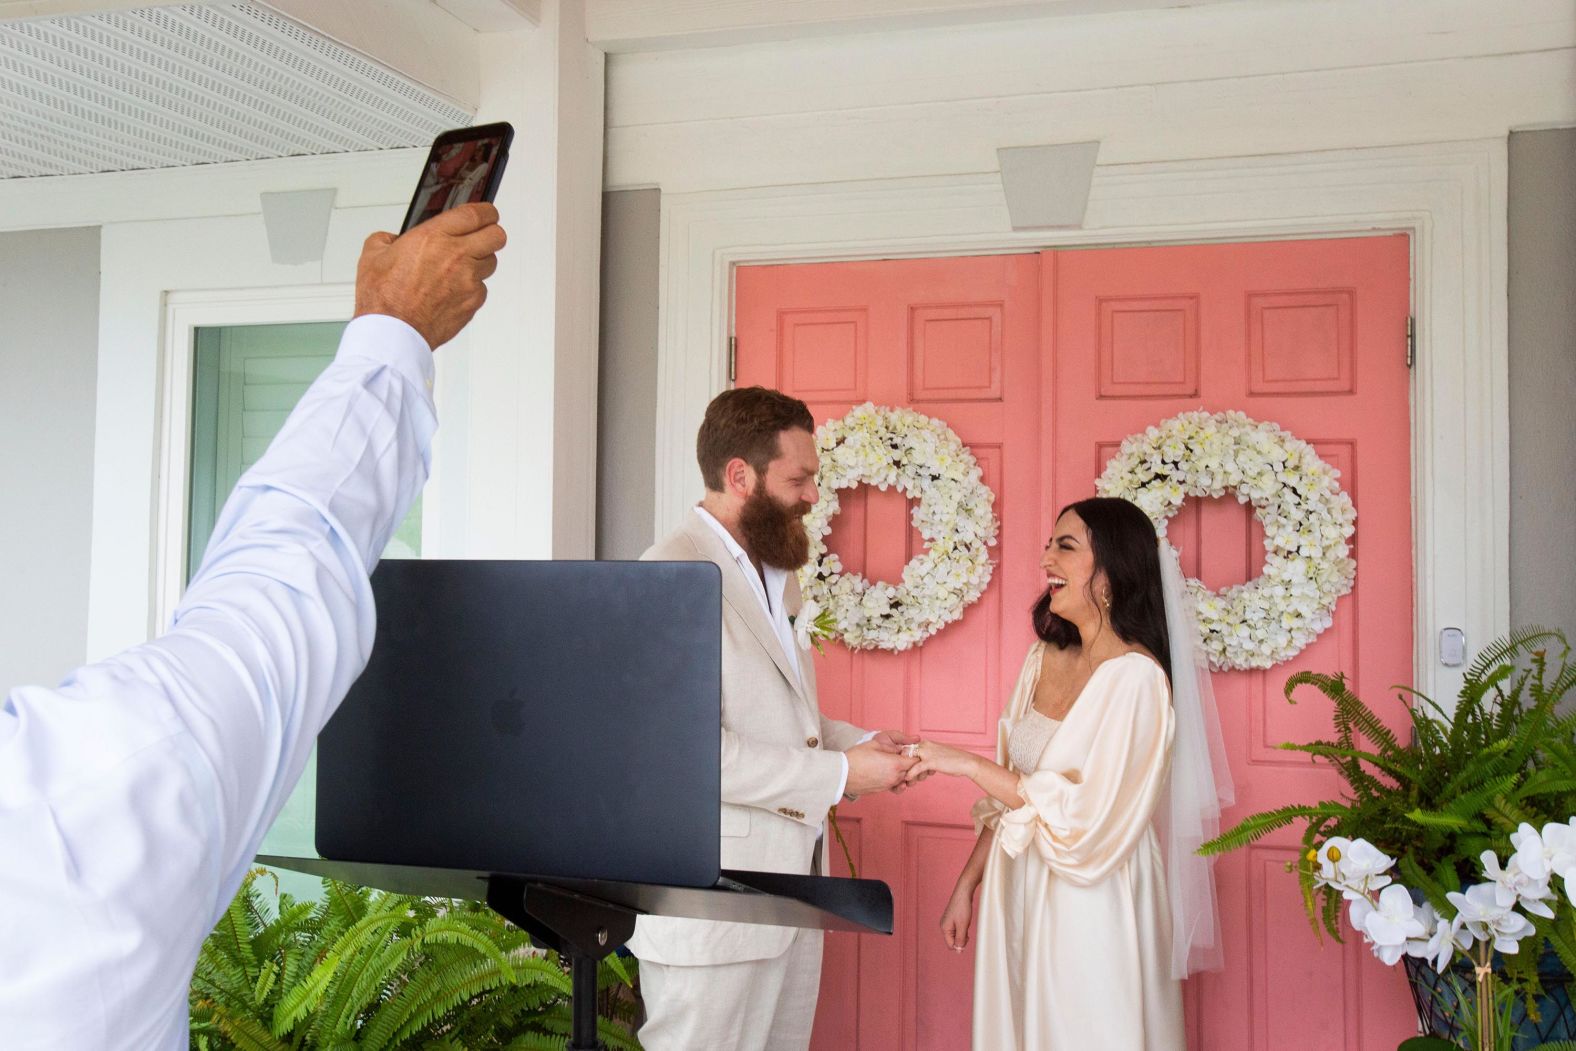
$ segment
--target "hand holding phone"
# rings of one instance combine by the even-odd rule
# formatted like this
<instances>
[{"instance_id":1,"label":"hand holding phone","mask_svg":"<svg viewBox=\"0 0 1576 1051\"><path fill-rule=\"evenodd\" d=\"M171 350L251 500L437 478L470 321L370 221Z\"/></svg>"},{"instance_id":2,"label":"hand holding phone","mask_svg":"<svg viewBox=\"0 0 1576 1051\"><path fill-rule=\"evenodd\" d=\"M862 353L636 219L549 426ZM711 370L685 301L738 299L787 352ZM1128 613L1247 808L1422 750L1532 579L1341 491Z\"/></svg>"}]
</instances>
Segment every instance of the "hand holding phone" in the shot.
<instances>
[{"instance_id":1,"label":"hand holding phone","mask_svg":"<svg viewBox=\"0 0 1576 1051\"><path fill-rule=\"evenodd\" d=\"M357 275L355 315L382 314L407 322L434 350L460 332L486 299L485 281L497 267L496 254L507 242L495 208L488 202L460 204L397 238L388 232L373 233L364 244Z\"/></svg>"},{"instance_id":2,"label":"hand holding phone","mask_svg":"<svg viewBox=\"0 0 1576 1051\"><path fill-rule=\"evenodd\" d=\"M507 121L444 132L434 141L424 166L422 175L401 227L402 233L444 211L462 204L493 201L506 166L514 129Z\"/></svg>"}]
</instances>

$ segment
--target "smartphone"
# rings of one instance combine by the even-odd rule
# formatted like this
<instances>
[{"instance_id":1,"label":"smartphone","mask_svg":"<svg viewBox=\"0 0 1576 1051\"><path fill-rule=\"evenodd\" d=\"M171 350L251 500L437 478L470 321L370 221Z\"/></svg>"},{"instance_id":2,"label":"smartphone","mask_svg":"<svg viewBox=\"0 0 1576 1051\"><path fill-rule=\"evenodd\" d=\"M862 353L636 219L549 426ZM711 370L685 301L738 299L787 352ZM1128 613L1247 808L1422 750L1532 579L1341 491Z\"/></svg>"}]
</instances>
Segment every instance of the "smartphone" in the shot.
<instances>
[{"instance_id":1,"label":"smartphone","mask_svg":"<svg viewBox=\"0 0 1576 1051\"><path fill-rule=\"evenodd\" d=\"M424 166L422 175L401 227L401 233L446 210L464 203L493 202L506 165L514 128L507 121L444 132L434 141Z\"/></svg>"}]
</instances>

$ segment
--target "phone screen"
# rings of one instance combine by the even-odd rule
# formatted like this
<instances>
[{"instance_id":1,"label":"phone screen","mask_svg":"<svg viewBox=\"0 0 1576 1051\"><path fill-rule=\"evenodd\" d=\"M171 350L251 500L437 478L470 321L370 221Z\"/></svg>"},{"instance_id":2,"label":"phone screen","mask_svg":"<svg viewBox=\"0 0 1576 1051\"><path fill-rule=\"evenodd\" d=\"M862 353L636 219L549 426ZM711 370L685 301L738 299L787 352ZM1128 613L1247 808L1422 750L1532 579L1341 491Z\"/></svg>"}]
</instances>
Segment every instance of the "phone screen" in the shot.
<instances>
[{"instance_id":1,"label":"phone screen","mask_svg":"<svg viewBox=\"0 0 1576 1051\"><path fill-rule=\"evenodd\" d=\"M438 137L428 155L419 184L408 209L401 233L446 210L467 203L493 200L506 163L513 130L506 122L446 132Z\"/></svg>"}]
</instances>

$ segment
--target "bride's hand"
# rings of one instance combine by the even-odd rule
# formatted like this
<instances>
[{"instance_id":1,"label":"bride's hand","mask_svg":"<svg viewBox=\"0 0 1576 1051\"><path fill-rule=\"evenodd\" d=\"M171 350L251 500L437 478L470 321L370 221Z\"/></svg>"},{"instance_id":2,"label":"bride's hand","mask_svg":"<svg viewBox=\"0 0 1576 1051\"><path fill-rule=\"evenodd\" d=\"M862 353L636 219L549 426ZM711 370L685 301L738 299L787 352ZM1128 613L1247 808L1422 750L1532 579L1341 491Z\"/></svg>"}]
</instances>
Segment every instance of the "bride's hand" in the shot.
<instances>
[{"instance_id":1,"label":"bride's hand","mask_svg":"<svg viewBox=\"0 0 1576 1051\"><path fill-rule=\"evenodd\" d=\"M932 773L939 773L954 776L968 777L981 761L980 757L966 750L928 740L922 740L915 745L909 746L919 761L910 768L907 775L909 782L917 781Z\"/></svg>"},{"instance_id":2,"label":"bride's hand","mask_svg":"<svg viewBox=\"0 0 1576 1051\"><path fill-rule=\"evenodd\" d=\"M959 886L950 898L941 918L940 925L943 936L948 946L955 951L961 951L968 945L973 909L972 900L973 896L972 889L966 890Z\"/></svg>"}]
</instances>

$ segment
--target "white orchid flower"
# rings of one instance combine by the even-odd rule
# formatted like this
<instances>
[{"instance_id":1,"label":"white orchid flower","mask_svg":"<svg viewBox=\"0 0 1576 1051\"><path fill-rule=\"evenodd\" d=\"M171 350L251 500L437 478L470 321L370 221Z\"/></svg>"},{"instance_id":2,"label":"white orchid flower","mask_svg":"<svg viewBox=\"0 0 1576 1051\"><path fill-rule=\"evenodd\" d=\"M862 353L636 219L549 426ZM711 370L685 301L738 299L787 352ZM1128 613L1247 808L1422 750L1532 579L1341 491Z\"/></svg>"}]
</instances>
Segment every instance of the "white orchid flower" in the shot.
<instances>
[{"instance_id":1,"label":"white orchid flower","mask_svg":"<svg viewBox=\"0 0 1576 1051\"><path fill-rule=\"evenodd\" d=\"M1565 823L1547 823L1539 834L1524 822L1509 838L1516 851L1510 862L1534 878L1550 881L1557 876L1565 878L1567 894L1571 896L1573 870L1576 870L1576 817Z\"/></svg>"},{"instance_id":2,"label":"white orchid flower","mask_svg":"<svg viewBox=\"0 0 1576 1051\"><path fill-rule=\"evenodd\" d=\"M1545 856L1548 860L1551 875L1561 874L1576 866L1576 816L1565 823L1549 823L1544 826L1541 837L1543 843Z\"/></svg>"},{"instance_id":3,"label":"white orchid flower","mask_svg":"<svg viewBox=\"0 0 1576 1051\"><path fill-rule=\"evenodd\" d=\"M1529 824L1523 824L1520 832L1511 835L1513 844L1520 839L1517 851L1503 868L1494 851L1485 851L1479 856L1485 876L1494 881L1497 903L1502 906L1513 906L1519 903L1527 913L1553 919L1554 913L1545 900L1554 896L1548 885L1547 862L1543 855L1543 843L1537 832ZM1528 866L1543 873L1539 878L1528 871Z\"/></svg>"},{"instance_id":4,"label":"white orchid flower","mask_svg":"<svg viewBox=\"0 0 1576 1051\"><path fill-rule=\"evenodd\" d=\"M1386 874L1395 864L1394 860L1363 839L1352 840L1338 836L1329 838L1321 845L1316 856L1320 869L1316 882L1339 890L1348 901L1362 898L1391 884L1393 879Z\"/></svg>"},{"instance_id":5,"label":"white orchid flower","mask_svg":"<svg viewBox=\"0 0 1576 1051\"><path fill-rule=\"evenodd\" d=\"M1331 836L1325 840L1317 850L1316 861L1319 867L1316 884L1322 886L1340 887L1345 881L1344 864L1351 847L1351 840L1345 837Z\"/></svg>"},{"instance_id":6,"label":"white orchid flower","mask_svg":"<svg viewBox=\"0 0 1576 1051\"><path fill-rule=\"evenodd\" d=\"M1353 926L1363 933L1378 958L1387 965L1393 965L1407 952L1409 941L1425 937L1427 931L1415 908L1407 889L1397 884L1385 888L1380 894L1376 905L1361 896L1354 898L1350 906L1350 918Z\"/></svg>"},{"instance_id":7,"label":"white orchid flower","mask_svg":"<svg viewBox=\"0 0 1576 1051\"><path fill-rule=\"evenodd\" d=\"M1514 911L1512 907L1499 904L1496 883L1481 883L1468 888L1466 892L1449 892L1446 897L1459 912L1453 925L1458 929L1464 928L1476 941L1491 941L1496 950L1505 954L1516 954L1519 949L1519 940L1533 933L1533 925L1526 917Z\"/></svg>"},{"instance_id":8,"label":"white orchid flower","mask_svg":"<svg viewBox=\"0 0 1576 1051\"><path fill-rule=\"evenodd\" d=\"M1428 938L1409 939L1406 944L1406 953L1411 957L1431 960L1437 972L1442 973L1457 948L1463 951L1469 951L1473 943L1471 938L1464 930L1458 929L1451 919L1439 916L1431 904L1425 901L1416 913Z\"/></svg>"}]
</instances>

